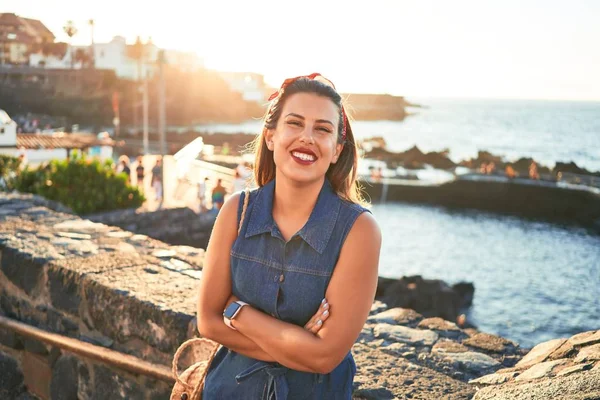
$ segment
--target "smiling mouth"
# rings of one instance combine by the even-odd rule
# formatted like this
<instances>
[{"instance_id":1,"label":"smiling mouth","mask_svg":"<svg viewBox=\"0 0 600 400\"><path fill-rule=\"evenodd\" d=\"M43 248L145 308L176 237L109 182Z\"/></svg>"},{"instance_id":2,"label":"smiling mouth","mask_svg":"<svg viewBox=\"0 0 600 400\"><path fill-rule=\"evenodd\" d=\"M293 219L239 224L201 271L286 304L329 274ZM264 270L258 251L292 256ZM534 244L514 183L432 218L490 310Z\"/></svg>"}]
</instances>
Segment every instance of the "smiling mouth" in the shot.
<instances>
[{"instance_id":1,"label":"smiling mouth","mask_svg":"<svg viewBox=\"0 0 600 400\"><path fill-rule=\"evenodd\" d=\"M302 164L311 164L317 160L315 159L317 159L315 155L305 153L297 151L292 151L291 154L295 161L296 161Z\"/></svg>"}]
</instances>

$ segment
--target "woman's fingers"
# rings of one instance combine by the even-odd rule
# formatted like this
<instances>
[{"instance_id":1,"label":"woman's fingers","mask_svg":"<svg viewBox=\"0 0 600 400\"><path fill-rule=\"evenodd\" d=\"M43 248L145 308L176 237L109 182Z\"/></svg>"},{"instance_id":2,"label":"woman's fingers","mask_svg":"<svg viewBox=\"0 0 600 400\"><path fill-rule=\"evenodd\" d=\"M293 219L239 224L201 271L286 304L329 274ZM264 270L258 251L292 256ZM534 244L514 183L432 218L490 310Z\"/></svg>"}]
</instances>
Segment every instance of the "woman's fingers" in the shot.
<instances>
[{"instance_id":1,"label":"woman's fingers","mask_svg":"<svg viewBox=\"0 0 600 400\"><path fill-rule=\"evenodd\" d=\"M324 298L321 305L317 311L304 327L306 329L314 333L318 332L329 315L329 303Z\"/></svg>"}]
</instances>

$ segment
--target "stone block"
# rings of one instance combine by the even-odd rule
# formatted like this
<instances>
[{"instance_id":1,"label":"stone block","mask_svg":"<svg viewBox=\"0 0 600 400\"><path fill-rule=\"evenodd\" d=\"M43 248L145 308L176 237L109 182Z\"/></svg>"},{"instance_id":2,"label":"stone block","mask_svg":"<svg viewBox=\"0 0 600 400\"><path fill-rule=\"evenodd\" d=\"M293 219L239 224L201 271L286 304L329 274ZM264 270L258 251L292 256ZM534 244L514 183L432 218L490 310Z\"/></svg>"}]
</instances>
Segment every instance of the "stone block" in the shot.
<instances>
[{"instance_id":1,"label":"stone block","mask_svg":"<svg viewBox=\"0 0 600 400\"><path fill-rule=\"evenodd\" d=\"M52 373L46 357L25 351L22 358L22 367L26 388L32 393L43 399L47 399L50 398L50 382Z\"/></svg>"},{"instance_id":2,"label":"stone block","mask_svg":"<svg viewBox=\"0 0 600 400\"><path fill-rule=\"evenodd\" d=\"M64 355L57 360L52 369L52 376L50 386L51 400L78 400L78 388L79 384L78 361L74 356L68 355Z\"/></svg>"},{"instance_id":3,"label":"stone block","mask_svg":"<svg viewBox=\"0 0 600 400\"><path fill-rule=\"evenodd\" d=\"M10 318L17 319L19 318L19 299L15 297L10 295L6 290L0 290L0 314L1 314Z\"/></svg>"},{"instance_id":4,"label":"stone block","mask_svg":"<svg viewBox=\"0 0 600 400\"><path fill-rule=\"evenodd\" d=\"M23 348L23 344L18 335L11 330L0 328L0 345L19 350Z\"/></svg>"},{"instance_id":5,"label":"stone block","mask_svg":"<svg viewBox=\"0 0 600 400\"><path fill-rule=\"evenodd\" d=\"M45 356L49 354L49 351L47 347L44 343L34 339L26 337L22 337L21 339L24 345L24 349L28 352L42 356Z\"/></svg>"},{"instance_id":6,"label":"stone block","mask_svg":"<svg viewBox=\"0 0 600 400\"><path fill-rule=\"evenodd\" d=\"M182 342L186 340L188 325L195 314L198 288L197 280L155 265L142 265L134 267L107 271L100 274L87 275L84 285L85 296L89 314L95 329L105 335L123 343L131 337L138 337L163 352L172 354Z\"/></svg>"},{"instance_id":7,"label":"stone block","mask_svg":"<svg viewBox=\"0 0 600 400\"><path fill-rule=\"evenodd\" d=\"M79 315L79 308L81 301L79 285L81 276L74 273L68 270L56 268L49 268L47 273L48 275L48 287L53 307L73 315Z\"/></svg>"},{"instance_id":8,"label":"stone block","mask_svg":"<svg viewBox=\"0 0 600 400\"><path fill-rule=\"evenodd\" d=\"M77 337L79 334L79 328L78 323L74 320L66 316L59 311L53 308L49 308L47 312L47 323L48 329L52 332L72 337Z\"/></svg>"},{"instance_id":9,"label":"stone block","mask_svg":"<svg viewBox=\"0 0 600 400\"><path fill-rule=\"evenodd\" d=\"M40 283L43 278L43 267L50 260L42 256L38 256L31 248L5 247L2 250L0 267L5 276L14 284L25 291L30 296L33 294L34 290Z\"/></svg>"},{"instance_id":10,"label":"stone block","mask_svg":"<svg viewBox=\"0 0 600 400\"><path fill-rule=\"evenodd\" d=\"M12 399L18 396L24 389L24 378L23 373L17 361L9 355L1 351L0 352L0 399Z\"/></svg>"},{"instance_id":11,"label":"stone block","mask_svg":"<svg viewBox=\"0 0 600 400\"><path fill-rule=\"evenodd\" d=\"M101 273L110 270L120 268L126 268L131 266L144 264L144 260L137 254L105 253L86 258L84 263L81 258L73 257L55 261L48 265L48 283L51 300L54 307L58 309L74 315L80 315L81 293L81 285L83 277L87 274Z\"/></svg>"},{"instance_id":12,"label":"stone block","mask_svg":"<svg viewBox=\"0 0 600 400\"><path fill-rule=\"evenodd\" d=\"M94 398L94 388L92 380L92 374L91 372L93 368L90 362L80 360L77 366L78 385L77 392L77 398L81 400L89 400Z\"/></svg>"},{"instance_id":13,"label":"stone block","mask_svg":"<svg viewBox=\"0 0 600 400\"><path fill-rule=\"evenodd\" d=\"M94 374L92 394L94 399L116 399L139 400L144 400L145 394L145 390L136 382L132 376L122 371L113 370L101 365L94 364L92 369Z\"/></svg>"},{"instance_id":14,"label":"stone block","mask_svg":"<svg viewBox=\"0 0 600 400\"><path fill-rule=\"evenodd\" d=\"M19 309L18 314L18 320L25 323L42 329L46 327L47 321L47 311L45 306L33 306L28 299L19 299L18 304Z\"/></svg>"}]
</instances>

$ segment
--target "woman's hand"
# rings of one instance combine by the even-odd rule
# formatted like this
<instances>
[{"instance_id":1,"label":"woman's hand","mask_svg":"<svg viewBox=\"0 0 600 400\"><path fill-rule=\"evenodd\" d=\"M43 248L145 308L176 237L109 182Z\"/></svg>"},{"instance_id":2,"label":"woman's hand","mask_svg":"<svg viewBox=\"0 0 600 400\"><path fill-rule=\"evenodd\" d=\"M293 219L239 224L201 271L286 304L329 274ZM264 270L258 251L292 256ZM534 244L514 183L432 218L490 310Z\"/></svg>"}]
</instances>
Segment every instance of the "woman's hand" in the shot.
<instances>
[{"instance_id":1,"label":"woman's hand","mask_svg":"<svg viewBox=\"0 0 600 400\"><path fill-rule=\"evenodd\" d=\"M322 328L325 320L330 316L329 305L326 299L323 299L321 305L317 311L309 321L303 328L307 330L314 334L318 333L321 328Z\"/></svg>"},{"instance_id":2,"label":"woman's hand","mask_svg":"<svg viewBox=\"0 0 600 400\"><path fill-rule=\"evenodd\" d=\"M329 305L326 299L323 299L321 305L315 314L311 318L304 328L314 334L318 333L321 328L322 328L324 323L330 315ZM225 309L230 303L240 300L232 294L227 301L225 305Z\"/></svg>"}]
</instances>

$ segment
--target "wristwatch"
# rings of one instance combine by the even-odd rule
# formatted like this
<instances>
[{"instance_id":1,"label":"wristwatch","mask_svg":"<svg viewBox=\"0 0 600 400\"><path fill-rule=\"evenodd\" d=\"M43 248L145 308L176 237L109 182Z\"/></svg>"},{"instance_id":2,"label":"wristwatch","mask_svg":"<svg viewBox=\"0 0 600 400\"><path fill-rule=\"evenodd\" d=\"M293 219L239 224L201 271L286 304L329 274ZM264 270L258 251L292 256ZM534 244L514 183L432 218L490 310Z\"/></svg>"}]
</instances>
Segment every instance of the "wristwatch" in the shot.
<instances>
[{"instance_id":1,"label":"wristwatch","mask_svg":"<svg viewBox=\"0 0 600 400\"><path fill-rule=\"evenodd\" d=\"M223 313L224 323L233 330L237 330L233 326L231 322L239 313L242 308L248 304L242 301L237 300L233 302L227 306Z\"/></svg>"}]
</instances>

